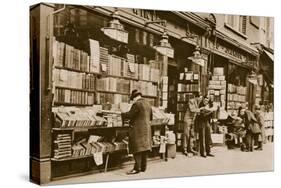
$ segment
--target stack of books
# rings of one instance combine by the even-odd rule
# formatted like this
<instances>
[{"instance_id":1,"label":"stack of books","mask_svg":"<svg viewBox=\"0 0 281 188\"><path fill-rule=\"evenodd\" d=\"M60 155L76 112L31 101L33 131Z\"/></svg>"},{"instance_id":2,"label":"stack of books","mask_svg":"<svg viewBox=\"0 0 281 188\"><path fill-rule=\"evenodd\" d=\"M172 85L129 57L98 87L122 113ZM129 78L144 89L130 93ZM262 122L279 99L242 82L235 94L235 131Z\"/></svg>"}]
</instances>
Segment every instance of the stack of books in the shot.
<instances>
[{"instance_id":1,"label":"stack of books","mask_svg":"<svg viewBox=\"0 0 281 188\"><path fill-rule=\"evenodd\" d=\"M107 142L94 142L90 143L92 147L91 149L91 153L97 153L101 152L104 153L108 153L121 150L127 149L127 144L124 142L113 142L115 143Z\"/></svg>"},{"instance_id":2,"label":"stack of books","mask_svg":"<svg viewBox=\"0 0 281 188\"><path fill-rule=\"evenodd\" d=\"M121 75L122 71L122 61L123 61L120 57L113 55L109 55L109 75L118 76L123 76Z\"/></svg>"},{"instance_id":3,"label":"stack of books","mask_svg":"<svg viewBox=\"0 0 281 188\"><path fill-rule=\"evenodd\" d=\"M59 107L55 110L54 115L55 115L56 127L62 127L60 128L71 127L96 127L103 126L106 124L106 120L103 118L99 116L97 116L97 111L92 109L92 107L86 108L66 107Z\"/></svg>"},{"instance_id":4,"label":"stack of books","mask_svg":"<svg viewBox=\"0 0 281 188\"><path fill-rule=\"evenodd\" d=\"M228 93L227 98L228 96L227 110L230 111L237 111L238 109L241 105L246 103L246 87L240 86L236 86L232 84L228 84Z\"/></svg>"},{"instance_id":5,"label":"stack of books","mask_svg":"<svg viewBox=\"0 0 281 188\"><path fill-rule=\"evenodd\" d=\"M90 74L74 72L72 71L61 69L55 69L54 72L54 82L55 86L71 88L82 89L94 90L95 86L95 79L94 75Z\"/></svg>"},{"instance_id":6,"label":"stack of books","mask_svg":"<svg viewBox=\"0 0 281 188\"><path fill-rule=\"evenodd\" d=\"M177 98L178 102L185 102L187 105L189 100L194 98L195 97L193 93L178 93Z\"/></svg>"},{"instance_id":7,"label":"stack of books","mask_svg":"<svg viewBox=\"0 0 281 188\"><path fill-rule=\"evenodd\" d=\"M121 127L123 126L122 121L121 113L118 114L112 111L103 110L102 113L103 113L103 117L106 119L107 123L107 127Z\"/></svg>"},{"instance_id":8,"label":"stack of books","mask_svg":"<svg viewBox=\"0 0 281 188\"><path fill-rule=\"evenodd\" d=\"M157 95L157 85L153 85L151 82L141 81L130 81L130 87L131 89L129 90L134 91L132 90L137 89L142 92L143 95L152 96L156 97Z\"/></svg>"},{"instance_id":9,"label":"stack of books","mask_svg":"<svg viewBox=\"0 0 281 188\"><path fill-rule=\"evenodd\" d=\"M107 78L103 78L97 79L97 90L100 91L118 92L122 93L123 94L128 94L129 96L130 88L130 81L128 80L117 78L109 77L105 77Z\"/></svg>"},{"instance_id":10,"label":"stack of books","mask_svg":"<svg viewBox=\"0 0 281 188\"><path fill-rule=\"evenodd\" d=\"M72 147L72 156L74 157L85 156L86 154L86 149L80 144L74 144Z\"/></svg>"},{"instance_id":11,"label":"stack of books","mask_svg":"<svg viewBox=\"0 0 281 188\"><path fill-rule=\"evenodd\" d=\"M151 68L150 71L151 71L150 74L150 81L155 82L159 82L160 78L160 70L155 68Z\"/></svg>"},{"instance_id":12,"label":"stack of books","mask_svg":"<svg viewBox=\"0 0 281 188\"><path fill-rule=\"evenodd\" d=\"M198 92L199 88L199 85L197 84L188 84L178 83L178 92Z\"/></svg>"},{"instance_id":13,"label":"stack of books","mask_svg":"<svg viewBox=\"0 0 281 188\"><path fill-rule=\"evenodd\" d=\"M140 64L139 67L139 79L142 80L150 81L150 66L146 64Z\"/></svg>"},{"instance_id":14,"label":"stack of books","mask_svg":"<svg viewBox=\"0 0 281 188\"><path fill-rule=\"evenodd\" d=\"M54 39L53 46L53 52L54 62L55 66L68 68L82 71L87 72L89 71L89 57L88 53L81 50L77 49L70 45L66 44L62 42L59 42Z\"/></svg>"},{"instance_id":15,"label":"stack of books","mask_svg":"<svg viewBox=\"0 0 281 188\"><path fill-rule=\"evenodd\" d=\"M214 73L211 80L209 81L208 92L208 93L210 97L214 102L217 106L219 106L223 109L225 108L226 94L226 82L223 69L222 67L215 67L214 69Z\"/></svg>"},{"instance_id":16,"label":"stack of books","mask_svg":"<svg viewBox=\"0 0 281 188\"><path fill-rule=\"evenodd\" d=\"M65 54L64 63L64 67L77 70L89 71L89 58L87 53L81 53L81 50L77 49L70 45L66 44L65 45Z\"/></svg>"},{"instance_id":17,"label":"stack of books","mask_svg":"<svg viewBox=\"0 0 281 188\"><path fill-rule=\"evenodd\" d=\"M87 156L91 155L92 148L90 144L85 140L87 139L83 139L79 141L72 146L72 156L75 157L83 156Z\"/></svg>"},{"instance_id":18,"label":"stack of books","mask_svg":"<svg viewBox=\"0 0 281 188\"><path fill-rule=\"evenodd\" d=\"M90 58L87 52L81 51L80 56L80 69L77 69L84 72L86 72L90 71L89 65Z\"/></svg>"},{"instance_id":19,"label":"stack of books","mask_svg":"<svg viewBox=\"0 0 281 188\"><path fill-rule=\"evenodd\" d=\"M53 41L53 52L54 62L55 66L62 67L64 66L64 55L65 47L65 43L57 41L56 40L54 36Z\"/></svg>"},{"instance_id":20,"label":"stack of books","mask_svg":"<svg viewBox=\"0 0 281 188\"><path fill-rule=\"evenodd\" d=\"M54 158L57 159L61 159L69 157L71 157L71 135L69 134L58 134L56 138L56 140L54 140Z\"/></svg>"},{"instance_id":21,"label":"stack of books","mask_svg":"<svg viewBox=\"0 0 281 188\"><path fill-rule=\"evenodd\" d=\"M96 101L100 104L117 104L125 102L128 102L129 100L129 95L118 94L104 93L100 93L96 94L98 95L98 101Z\"/></svg>"}]
</instances>

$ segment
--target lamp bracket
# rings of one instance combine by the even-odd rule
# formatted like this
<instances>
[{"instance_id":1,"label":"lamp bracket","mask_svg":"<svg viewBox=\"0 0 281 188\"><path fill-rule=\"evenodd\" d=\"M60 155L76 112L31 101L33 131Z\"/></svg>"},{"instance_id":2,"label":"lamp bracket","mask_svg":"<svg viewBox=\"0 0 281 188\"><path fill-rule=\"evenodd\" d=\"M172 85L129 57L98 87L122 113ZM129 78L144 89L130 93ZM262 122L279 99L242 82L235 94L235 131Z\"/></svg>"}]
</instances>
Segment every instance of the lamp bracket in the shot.
<instances>
[{"instance_id":1,"label":"lamp bracket","mask_svg":"<svg viewBox=\"0 0 281 188\"><path fill-rule=\"evenodd\" d=\"M186 32L185 36L181 37L181 39L187 39L194 38L198 38L199 36L194 34L190 32L189 24L187 22L186 27Z\"/></svg>"}]
</instances>

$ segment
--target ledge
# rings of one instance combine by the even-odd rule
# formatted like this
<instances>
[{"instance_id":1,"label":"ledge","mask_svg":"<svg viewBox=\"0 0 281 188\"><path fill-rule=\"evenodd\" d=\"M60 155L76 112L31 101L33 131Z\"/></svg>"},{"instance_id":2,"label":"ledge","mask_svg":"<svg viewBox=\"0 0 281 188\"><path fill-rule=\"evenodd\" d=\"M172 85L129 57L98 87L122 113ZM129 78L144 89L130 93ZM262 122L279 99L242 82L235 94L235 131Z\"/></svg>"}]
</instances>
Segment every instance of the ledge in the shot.
<instances>
[{"instance_id":1,"label":"ledge","mask_svg":"<svg viewBox=\"0 0 281 188\"><path fill-rule=\"evenodd\" d=\"M224 23L224 26L228 29L242 37L242 38L247 39L248 37L248 36L239 31L235 29L230 25L226 23Z\"/></svg>"}]
</instances>

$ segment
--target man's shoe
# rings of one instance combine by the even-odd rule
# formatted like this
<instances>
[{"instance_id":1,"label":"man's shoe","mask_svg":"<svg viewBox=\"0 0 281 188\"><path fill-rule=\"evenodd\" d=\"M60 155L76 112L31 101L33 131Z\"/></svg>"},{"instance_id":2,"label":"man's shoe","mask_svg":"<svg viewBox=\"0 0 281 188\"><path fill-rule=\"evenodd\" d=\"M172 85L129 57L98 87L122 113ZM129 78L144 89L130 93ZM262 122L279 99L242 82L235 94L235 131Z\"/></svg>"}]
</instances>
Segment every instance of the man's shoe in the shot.
<instances>
[{"instance_id":1,"label":"man's shoe","mask_svg":"<svg viewBox=\"0 0 281 188\"><path fill-rule=\"evenodd\" d=\"M186 151L185 151L182 153L186 156L188 156L188 152Z\"/></svg>"},{"instance_id":2,"label":"man's shoe","mask_svg":"<svg viewBox=\"0 0 281 188\"><path fill-rule=\"evenodd\" d=\"M257 147L257 148L254 149L256 150L262 150L262 148L261 147Z\"/></svg>"},{"instance_id":3,"label":"man's shoe","mask_svg":"<svg viewBox=\"0 0 281 188\"><path fill-rule=\"evenodd\" d=\"M206 155L202 154L204 155L201 154L200 156L206 158Z\"/></svg>"},{"instance_id":4,"label":"man's shoe","mask_svg":"<svg viewBox=\"0 0 281 188\"><path fill-rule=\"evenodd\" d=\"M141 171L133 170L135 169L132 170L128 172L127 171L127 175L130 175L137 174Z\"/></svg>"},{"instance_id":5,"label":"man's shoe","mask_svg":"<svg viewBox=\"0 0 281 188\"><path fill-rule=\"evenodd\" d=\"M207 153L207 156L212 157L216 157L214 155L209 153L208 155Z\"/></svg>"},{"instance_id":6,"label":"man's shoe","mask_svg":"<svg viewBox=\"0 0 281 188\"><path fill-rule=\"evenodd\" d=\"M195 155L199 155L198 154L196 151L192 150L189 152L192 153L195 157Z\"/></svg>"}]
</instances>

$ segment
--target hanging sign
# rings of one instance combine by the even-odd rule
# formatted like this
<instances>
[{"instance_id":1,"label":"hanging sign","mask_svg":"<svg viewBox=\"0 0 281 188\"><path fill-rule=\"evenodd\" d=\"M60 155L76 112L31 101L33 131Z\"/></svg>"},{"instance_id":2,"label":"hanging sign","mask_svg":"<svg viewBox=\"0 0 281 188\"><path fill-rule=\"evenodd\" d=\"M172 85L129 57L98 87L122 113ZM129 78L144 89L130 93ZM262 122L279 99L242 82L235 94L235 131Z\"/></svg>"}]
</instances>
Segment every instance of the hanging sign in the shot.
<instances>
[{"instance_id":1,"label":"hanging sign","mask_svg":"<svg viewBox=\"0 0 281 188\"><path fill-rule=\"evenodd\" d=\"M128 43L128 32L123 30L113 28L109 27L104 27L106 28L102 28L102 30L104 33L104 34L113 39L123 43Z\"/></svg>"},{"instance_id":2,"label":"hanging sign","mask_svg":"<svg viewBox=\"0 0 281 188\"><path fill-rule=\"evenodd\" d=\"M155 49L156 51L163 55L165 55L171 58L174 58L174 49L172 48L164 47L160 46L156 46Z\"/></svg>"},{"instance_id":3,"label":"hanging sign","mask_svg":"<svg viewBox=\"0 0 281 188\"><path fill-rule=\"evenodd\" d=\"M192 56L187 58L192 61L192 62L201 66L204 66L205 64L205 63L204 59L200 58L196 58Z\"/></svg>"}]
</instances>

